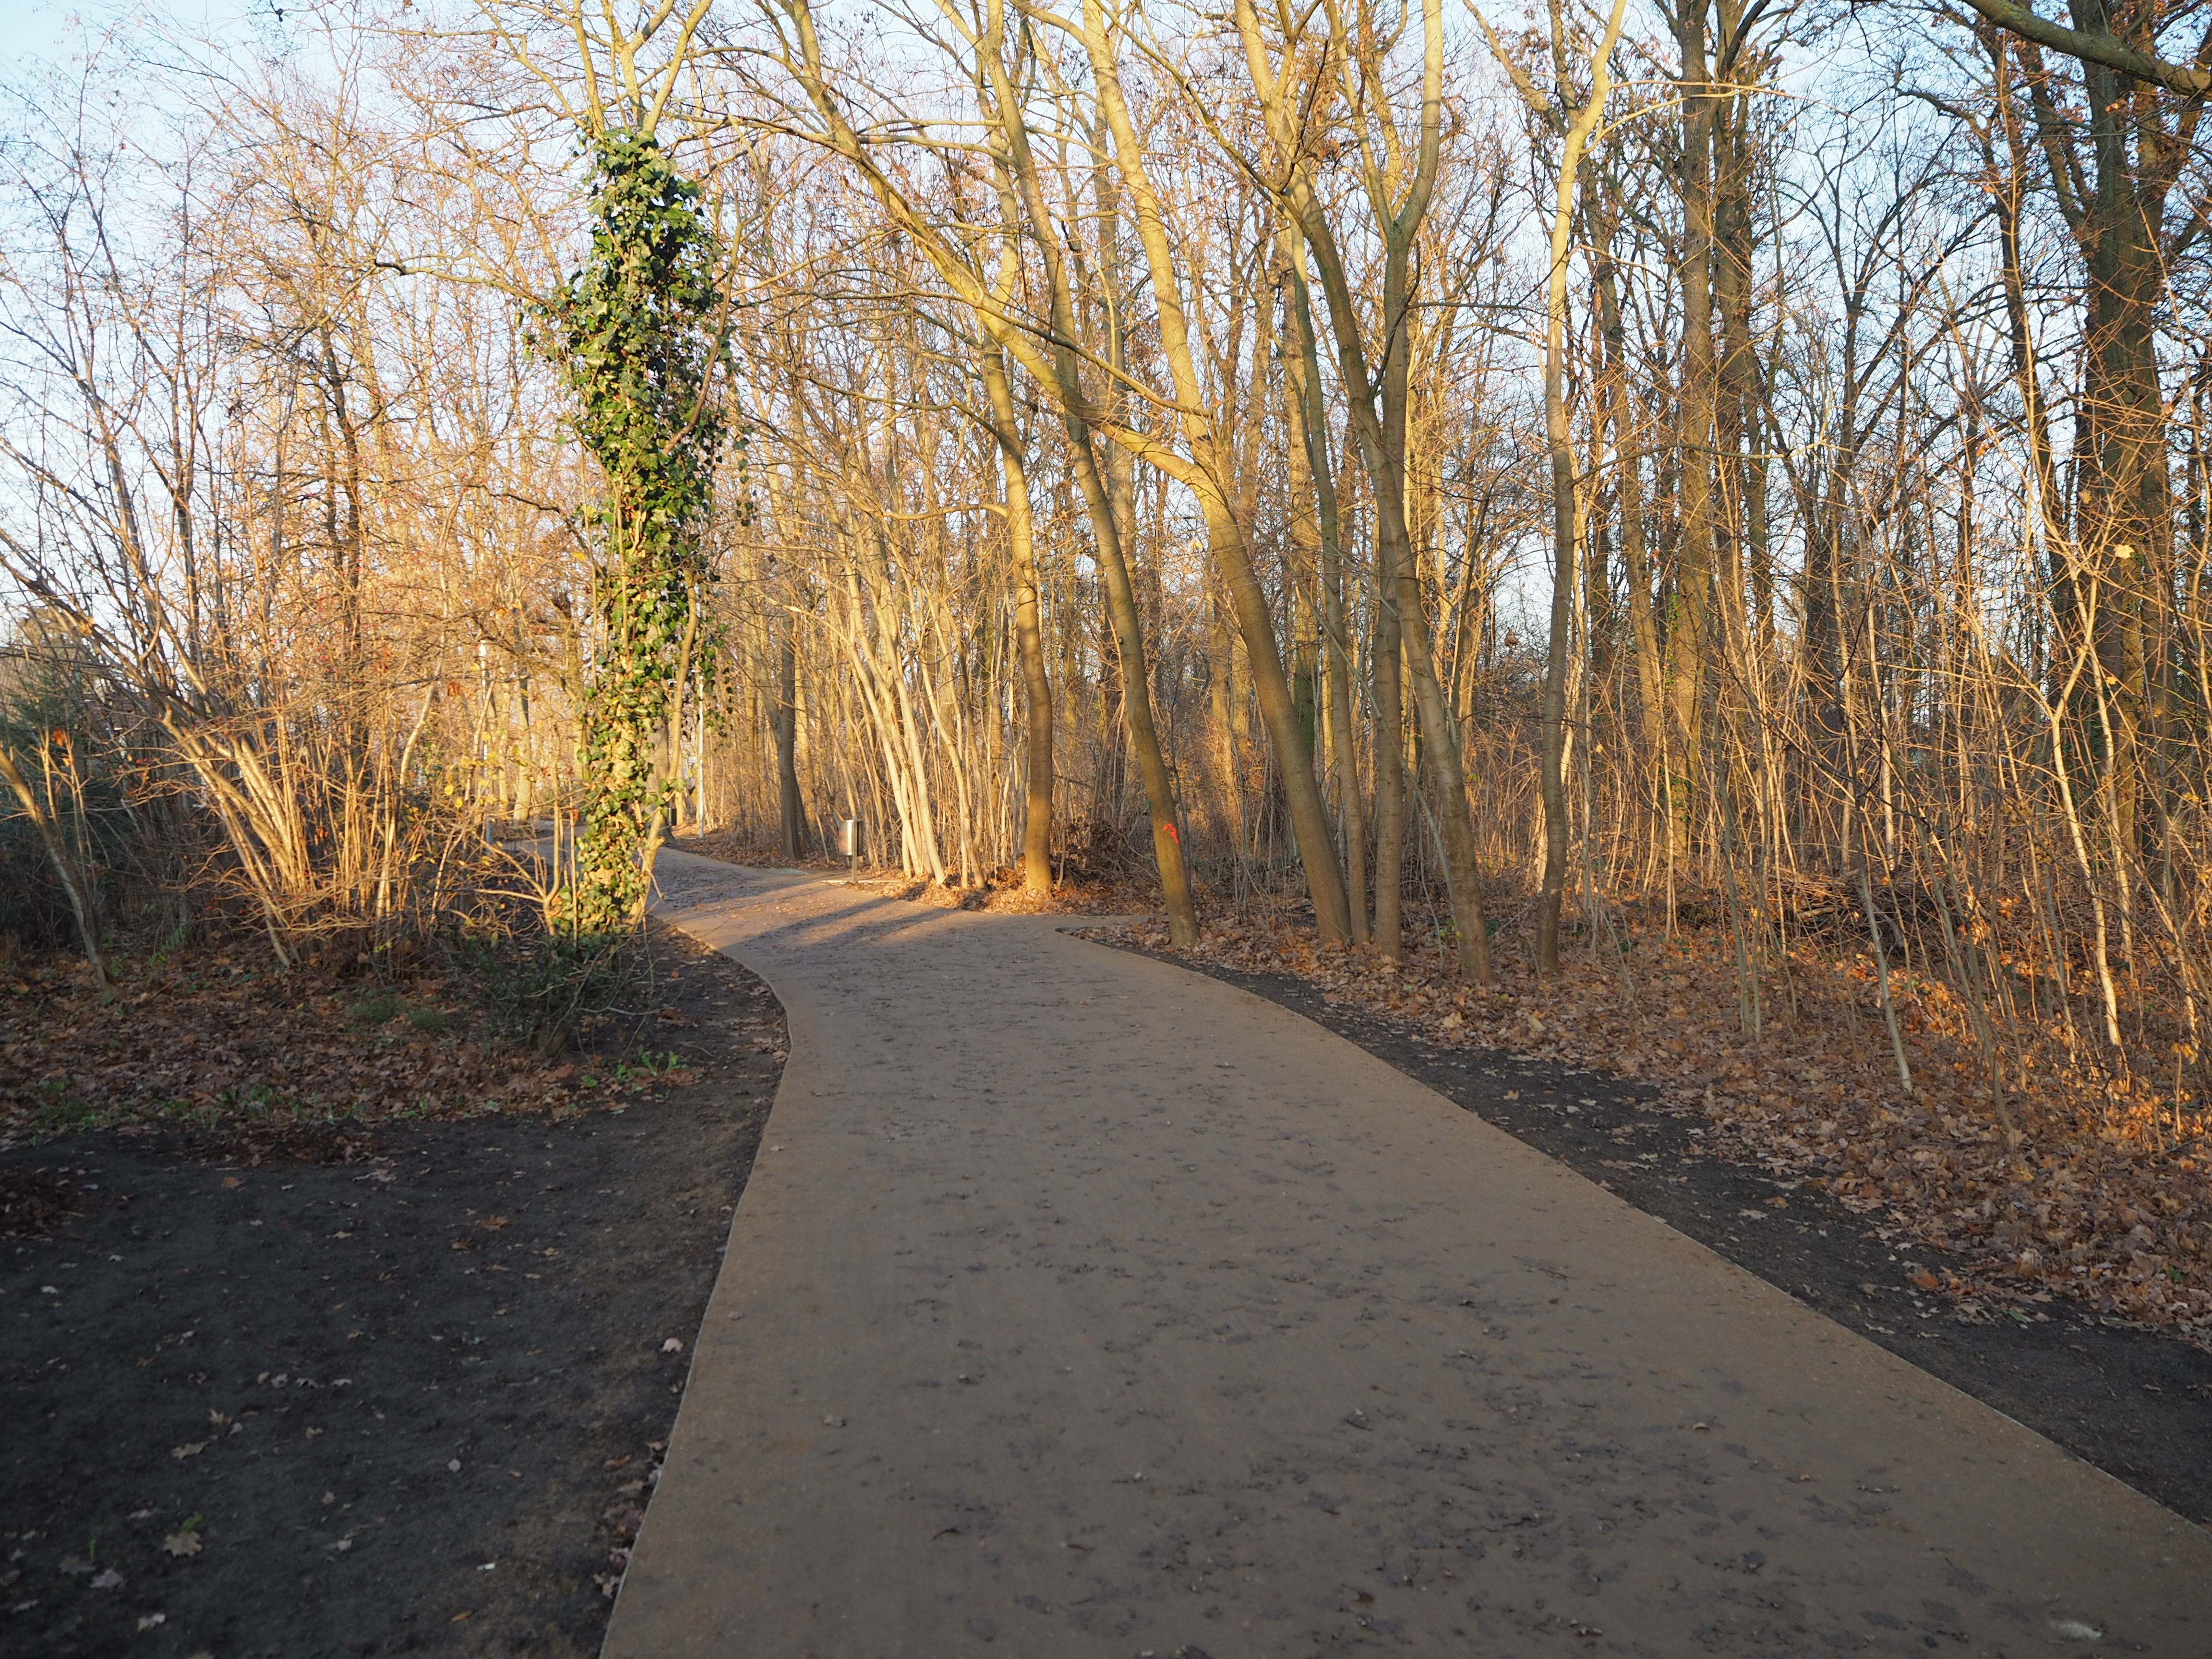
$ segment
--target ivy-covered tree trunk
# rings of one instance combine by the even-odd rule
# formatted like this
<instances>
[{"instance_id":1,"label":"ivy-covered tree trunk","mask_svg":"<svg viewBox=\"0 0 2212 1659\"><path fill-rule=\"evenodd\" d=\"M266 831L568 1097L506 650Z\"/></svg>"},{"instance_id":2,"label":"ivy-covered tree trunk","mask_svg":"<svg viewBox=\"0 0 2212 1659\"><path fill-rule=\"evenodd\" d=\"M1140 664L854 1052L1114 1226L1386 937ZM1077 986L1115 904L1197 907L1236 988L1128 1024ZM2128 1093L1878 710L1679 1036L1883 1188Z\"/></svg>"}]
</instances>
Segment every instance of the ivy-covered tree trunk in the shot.
<instances>
[{"instance_id":1,"label":"ivy-covered tree trunk","mask_svg":"<svg viewBox=\"0 0 2212 1659\"><path fill-rule=\"evenodd\" d=\"M590 258L547 305L550 331L568 384L580 400L577 430L600 465L606 490L597 513L595 615L601 633L581 715L580 768L585 799L573 895L564 924L582 936L634 927L643 916L653 856L664 836L673 780L656 765L657 743L683 659L695 580L703 575L701 544L712 506L713 475L726 422L712 398L714 374L722 355L716 240L698 209L700 188L671 165L649 132L611 131L597 137L592 155L594 224Z\"/></svg>"}]
</instances>

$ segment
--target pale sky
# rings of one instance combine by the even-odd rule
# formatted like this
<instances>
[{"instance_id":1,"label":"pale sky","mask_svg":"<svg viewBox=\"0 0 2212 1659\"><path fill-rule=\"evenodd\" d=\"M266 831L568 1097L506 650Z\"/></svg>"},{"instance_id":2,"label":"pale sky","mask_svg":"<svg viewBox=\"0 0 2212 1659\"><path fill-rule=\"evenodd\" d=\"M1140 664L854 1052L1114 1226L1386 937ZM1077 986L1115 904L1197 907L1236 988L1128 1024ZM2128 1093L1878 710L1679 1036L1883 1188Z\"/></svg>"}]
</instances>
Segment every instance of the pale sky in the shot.
<instances>
[{"instance_id":1,"label":"pale sky","mask_svg":"<svg viewBox=\"0 0 2212 1659\"><path fill-rule=\"evenodd\" d=\"M279 0L173 0L168 3L131 5L121 0L0 0L0 76L6 76L33 58L63 61L76 48L84 33L84 25L131 14L153 12L183 20L191 33L204 35L243 33L252 10L266 14Z\"/></svg>"},{"instance_id":2,"label":"pale sky","mask_svg":"<svg viewBox=\"0 0 2212 1659\"><path fill-rule=\"evenodd\" d=\"M66 19L76 9L46 0L0 0L0 60L14 64L28 57L52 58L61 50Z\"/></svg>"}]
</instances>

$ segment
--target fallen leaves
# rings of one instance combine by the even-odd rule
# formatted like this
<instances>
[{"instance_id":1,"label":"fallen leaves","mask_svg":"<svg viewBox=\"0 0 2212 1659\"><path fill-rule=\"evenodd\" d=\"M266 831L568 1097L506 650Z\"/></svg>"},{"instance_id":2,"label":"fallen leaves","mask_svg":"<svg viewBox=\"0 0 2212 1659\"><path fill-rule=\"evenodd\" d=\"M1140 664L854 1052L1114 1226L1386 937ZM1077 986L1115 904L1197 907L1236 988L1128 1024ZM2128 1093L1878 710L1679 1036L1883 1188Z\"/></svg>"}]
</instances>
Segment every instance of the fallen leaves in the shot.
<instances>
[{"instance_id":1,"label":"fallen leaves","mask_svg":"<svg viewBox=\"0 0 2212 1659\"><path fill-rule=\"evenodd\" d=\"M45 1172L0 1168L0 1239L41 1235L81 1201L76 1189L67 1179Z\"/></svg>"},{"instance_id":2,"label":"fallen leaves","mask_svg":"<svg viewBox=\"0 0 2212 1659\"><path fill-rule=\"evenodd\" d=\"M174 1459L180 1461L200 1455L210 1443L203 1441L184 1443L172 1448L170 1455Z\"/></svg>"},{"instance_id":3,"label":"fallen leaves","mask_svg":"<svg viewBox=\"0 0 2212 1659\"><path fill-rule=\"evenodd\" d=\"M605 1597L612 1599L617 1593L644 1516L644 1506L659 1479L666 1446L665 1441L647 1442L648 1463L641 1477L619 1484L615 1501L602 1511L601 1522L616 1540L609 1552L609 1571L593 1576L595 1583ZM605 1466L610 1472L624 1468L634 1461L626 1455L606 1460Z\"/></svg>"},{"instance_id":4,"label":"fallen leaves","mask_svg":"<svg viewBox=\"0 0 2212 1659\"><path fill-rule=\"evenodd\" d=\"M161 1548L169 1555L175 1558L186 1558L198 1555L204 1548L204 1540L198 1530L187 1530L166 1535L161 1541Z\"/></svg>"},{"instance_id":5,"label":"fallen leaves","mask_svg":"<svg viewBox=\"0 0 2212 1659\"><path fill-rule=\"evenodd\" d=\"M416 1024L365 1025L352 1016L360 989L303 967L286 975L217 975L204 963L177 963L144 973L139 994L105 1005L62 959L0 986L0 1146L73 1128L209 1126L233 1120L272 1127L300 1117L453 1116L493 1106L548 1110L569 1104L572 1094L551 1068L527 1055ZM53 1195L0 1194L0 1232L15 1229L33 1200L51 1206ZM424 978L409 986L410 999L435 1010L448 999L442 981Z\"/></svg>"}]
</instances>

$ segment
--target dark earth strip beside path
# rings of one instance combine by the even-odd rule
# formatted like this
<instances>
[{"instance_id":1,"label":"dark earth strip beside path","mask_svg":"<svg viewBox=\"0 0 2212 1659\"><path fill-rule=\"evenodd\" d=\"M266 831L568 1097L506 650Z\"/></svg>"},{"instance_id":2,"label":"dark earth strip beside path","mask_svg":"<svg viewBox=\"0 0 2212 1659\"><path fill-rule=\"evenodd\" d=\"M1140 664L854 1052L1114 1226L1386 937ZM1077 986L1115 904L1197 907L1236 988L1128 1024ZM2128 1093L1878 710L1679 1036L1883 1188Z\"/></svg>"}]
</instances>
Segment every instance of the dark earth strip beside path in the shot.
<instances>
[{"instance_id":1,"label":"dark earth strip beside path","mask_svg":"<svg viewBox=\"0 0 2212 1659\"><path fill-rule=\"evenodd\" d=\"M1657 1091L1629 1080L1518 1059L1500 1051L1437 1046L1375 1014L1331 1002L1303 980L1138 951L1244 989L1308 1018L1837 1322L2032 1429L2191 1520L2212 1524L2212 1353L2053 1303L2045 1317L2026 1322L2001 1313L1985 1323L1959 1321L1947 1298L1917 1289L1906 1277L1917 1262L1941 1266L1941 1252L1892 1249L1868 1231L1868 1222L1820 1190L1704 1152L1696 1123L1657 1104ZM1097 939L1132 950L1107 929Z\"/></svg>"},{"instance_id":2,"label":"dark earth strip beside path","mask_svg":"<svg viewBox=\"0 0 2212 1659\"><path fill-rule=\"evenodd\" d=\"M0 1653L147 1656L147 1659L402 1654L592 1656L685 1382L696 1334L779 1077L785 1048L781 1009L757 977L671 930L658 930L655 1006L670 1010L649 1040L700 1063L703 1076L654 1100L560 1120L522 1114L234 1135L224 1158L182 1139L85 1135L0 1154L0 1182L50 1197L59 1177L69 1215L44 1237L0 1238L0 1386L9 1424L0 1450Z\"/></svg>"}]
</instances>

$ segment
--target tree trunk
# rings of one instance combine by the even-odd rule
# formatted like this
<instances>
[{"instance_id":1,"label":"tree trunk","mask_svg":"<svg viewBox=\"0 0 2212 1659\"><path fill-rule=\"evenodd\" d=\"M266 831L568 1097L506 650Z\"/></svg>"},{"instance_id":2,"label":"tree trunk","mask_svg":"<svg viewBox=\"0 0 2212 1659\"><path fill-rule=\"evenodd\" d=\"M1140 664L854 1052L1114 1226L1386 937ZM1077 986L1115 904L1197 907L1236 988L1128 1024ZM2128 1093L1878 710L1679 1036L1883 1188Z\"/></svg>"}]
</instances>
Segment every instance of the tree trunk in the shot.
<instances>
[{"instance_id":1,"label":"tree trunk","mask_svg":"<svg viewBox=\"0 0 2212 1659\"><path fill-rule=\"evenodd\" d=\"M783 856L795 861L805 856L805 830L804 811L797 768L796 649L788 621L778 647L777 699L769 716L776 754L781 847Z\"/></svg>"},{"instance_id":2,"label":"tree trunk","mask_svg":"<svg viewBox=\"0 0 2212 1659\"><path fill-rule=\"evenodd\" d=\"M1409 169L1404 146L1395 141L1383 147L1393 160L1380 170L1370 165L1364 179L1384 244L1381 407L1376 408L1360 318L1334 234L1312 184L1310 147L1298 137L1284 86L1271 69L1252 0L1237 0L1236 15L1249 72L1285 174L1274 189L1279 208L1291 215L1315 257L1329 312L1355 430L1373 489L1376 516L1377 621L1376 635L1378 716L1386 722L1399 700L1398 651L1413 684L1462 971L1480 981L1491 977L1490 954L1468 795L1451 708L1437 675L1405 510L1404 477L1413 247L1431 198L1441 140L1443 43L1441 0L1423 0L1423 76L1419 142ZM1389 862L1402 854L1389 830L1393 805L1384 744L1402 742L1396 726L1378 734L1376 747L1377 876L1376 942L1388 955L1398 948Z\"/></svg>"},{"instance_id":3,"label":"tree trunk","mask_svg":"<svg viewBox=\"0 0 2212 1659\"><path fill-rule=\"evenodd\" d=\"M1653 817L1658 836L1669 834L1671 821L1663 791L1667 757L1663 671L1654 612L1641 484L1641 438L1632 421L1624 323L1620 301L1617 264L1611 252L1612 222L1609 214L1596 262L1596 289L1605 362L1600 392L1613 452L1620 539L1632 641L1635 653L1639 732L1653 775L1663 783Z\"/></svg>"},{"instance_id":4,"label":"tree trunk","mask_svg":"<svg viewBox=\"0 0 2212 1659\"><path fill-rule=\"evenodd\" d=\"M1591 95L1563 134L1552 235L1547 287L1545 408L1553 495L1553 575L1546 684L1541 713L1542 766L1540 785L1545 821L1545 846L1537 944L1538 971L1556 972L1569 842L1565 781L1566 745L1565 707L1573 631L1572 617L1578 533L1576 469L1565 398L1567 280L1581 154L1603 110L1610 88L1609 58L1620 28L1626 0L1615 0L1603 40L1591 57ZM1564 63L1565 40L1555 42Z\"/></svg>"},{"instance_id":5,"label":"tree trunk","mask_svg":"<svg viewBox=\"0 0 2212 1659\"><path fill-rule=\"evenodd\" d=\"M1684 209L1684 232L1679 273L1682 301L1683 363L1675 441L1680 505L1680 539L1668 642L1671 667L1670 737L1676 772L1669 781L1672 809L1678 834L1689 836L1699 803L1701 717L1717 539L1713 495L1716 368L1711 308L1711 270L1714 226L1711 162L1711 137L1717 100L1711 89L1706 56L1707 0L1686 0L1675 18L1683 88L1680 190Z\"/></svg>"},{"instance_id":6,"label":"tree trunk","mask_svg":"<svg viewBox=\"0 0 2212 1659\"><path fill-rule=\"evenodd\" d=\"M986 347L978 359L988 395L1001 465L1009 542L1015 577L1015 629L1025 699L1024 811L1021 883L1025 892L1042 894L1051 890L1050 849L1054 775L1053 705L1041 629L1037 575L1025 457L1002 353Z\"/></svg>"},{"instance_id":7,"label":"tree trunk","mask_svg":"<svg viewBox=\"0 0 2212 1659\"><path fill-rule=\"evenodd\" d=\"M1288 275L1287 300L1295 325L1296 349L1285 353L1285 403L1294 458L1301 457L1315 497L1314 528L1318 542L1320 621L1324 640L1322 669L1327 728L1334 746L1352 941L1364 945L1370 939L1364 818L1352 706L1352 661L1347 636L1342 561L1340 508L1328 441L1316 335L1312 323L1303 240L1286 222L1280 238ZM1294 477L1292 512L1299 513Z\"/></svg>"}]
</instances>

